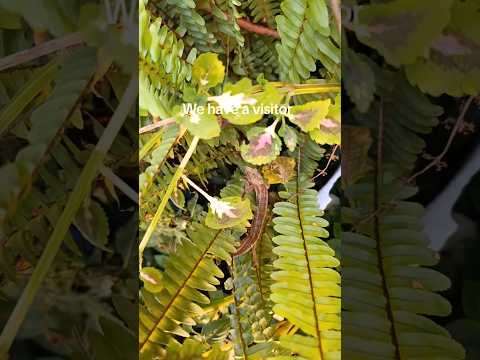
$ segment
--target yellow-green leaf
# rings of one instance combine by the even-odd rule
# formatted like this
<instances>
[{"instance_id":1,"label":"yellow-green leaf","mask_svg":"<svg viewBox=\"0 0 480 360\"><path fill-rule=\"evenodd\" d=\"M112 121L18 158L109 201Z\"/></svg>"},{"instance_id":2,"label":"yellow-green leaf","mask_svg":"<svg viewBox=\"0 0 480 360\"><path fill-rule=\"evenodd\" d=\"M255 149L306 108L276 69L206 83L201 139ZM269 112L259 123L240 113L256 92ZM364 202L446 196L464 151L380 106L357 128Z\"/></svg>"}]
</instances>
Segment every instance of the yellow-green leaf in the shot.
<instances>
[{"instance_id":1,"label":"yellow-green leaf","mask_svg":"<svg viewBox=\"0 0 480 360\"><path fill-rule=\"evenodd\" d=\"M159 293L163 288L162 283L163 275L161 271L153 267L143 267L140 272L140 279L142 280L147 291L151 293Z\"/></svg>"},{"instance_id":2,"label":"yellow-green leaf","mask_svg":"<svg viewBox=\"0 0 480 360\"><path fill-rule=\"evenodd\" d=\"M303 131L308 132L313 130L319 127L321 122L325 120L325 118L329 111L331 101L329 99L323 100L313 101L305 104L292 107L288 116L291 121L300 127Z\"/></svg>"},{"instance_id":3,"label":"yellow-green leaf","mask_svg":"<svg viewBox=\"0 0 480 360\"><path fill-rule=\"evenodd\" d=\"M192 78L193 82L201 86L201 87L210 88L215 86L219 84L224 80L225 72L225 68L222 62L218 59L218 55L213 53L204 53L198 57L195 61L193 65L192 72Z\"/></svg>"},{"instance_id":4,"label":"yellow-green leaf","mask_svg":"<svg viewBox=\"0 0 480 360\"><path fill-rule=\"evenodd\" d=\"M294 177L295 173L295 159L290 157L278 156L275 160L268 164L262 167L262 173L265 178L269 184L278 184L280 183L285 184Z\"/></svg>"}]
</instances>

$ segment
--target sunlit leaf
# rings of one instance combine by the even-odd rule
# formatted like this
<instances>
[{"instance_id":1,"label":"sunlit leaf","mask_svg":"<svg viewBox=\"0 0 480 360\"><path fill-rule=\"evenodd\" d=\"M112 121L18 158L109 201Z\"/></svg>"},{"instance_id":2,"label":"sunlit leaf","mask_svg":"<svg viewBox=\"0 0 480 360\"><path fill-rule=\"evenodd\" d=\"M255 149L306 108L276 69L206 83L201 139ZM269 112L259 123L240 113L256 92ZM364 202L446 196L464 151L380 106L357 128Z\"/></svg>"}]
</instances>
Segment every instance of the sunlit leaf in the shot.
<instances>
[{"instance_id":1,"label":"sunlit leaf","mask_svg":"<svg viewBox=\"0 0 480 360\"><path fill-rule=\"evenodd\" d=\"M187 113L180 113L179 120L181 124L185 126L192 135L197 136L202 139L211 139L220 136L220 126L217 120L217 116L214 114L208 112L206 108L202 107L197 107L199 108L192 109Z\"/></svg>"},{"instance_id":2,"label":"sunlit leaf","mask_svg":"<svg viewBox=\"0 0 480 360\"><path fill-rule=\"evenodd\" d=\"M254 127L247 132L248 144L241 144L241 156L248 162L257 165L267 164L273 160L280 154L281 148L281 141L274 131L271 131L270 128Z\"/></svg>"},{"instance_id":3,"label":"sunlit leaf","mask_svg":"<svg viewBox=\"0 0 480 360\"><path fill-rule=\"evenodd\" d=\"M294 151L297 145L298 139L297 131L292 127L286 124L283 124L280 129L279 131L279 135L283 138L283 140L289 151Z\"/></svg>"},{"instance_id":4,"label":"sunlit leaf","mask_svg":"<svg viewBox=\"0 0 480 360\"><path fill-rule=\"evenodd\" d=\"M331 102L328 98L327 100L321 100L310 102L305 104L291 107L290 112L288 116L289 120L299 126L303 131L308 132L318 128L321 122L324 121L329 111Z\"/></svg>"},{"instance_id":5,"label":"sunlit leaf","mask_svg":"<svg viewBox=\"0 0 480 360\"><path fill-rule=\"evenodd\" d=\"M262 173L265 178L269 184L278 184L280 183L285 184L294 177L296 173L295 168L296 162L294 158L289 157L279 156L275 160L268 164L262 167Z\"/></svg>"},{"instance_id":6,"label":"sunlit leaf","mask_svg":"<svg viewBox=\"0 0 480 360\"><path fill-rule=\"evenodd\" d=\"M198 84L202 87L209 88L213 87L219 84L223 81L225 74L225 68L222 62L218 59L218 55L213 53L204 53L199 56L195 61L193 65L192 72L192 78L194 82Z\"/></svg>"},{"instance_id":7,"label":"sunlit leaf","mask_svg":"<svg viewBox=\"0 0 480 360\"><path fill-rule=\"evenodd\" d=\"M240 125L245 125L254 123L260 120L265 115L279 113L283 110L286 114L287 109L279 107L284 95L284 94L271 85L266 85L263 91L257 93L253 93L254 88L250 79L245 78L234 84L229 83L225 86L223 95L208 98L212 101L215 102L220 109L223 117L233 124Z\"/></svg>"},{"instance_id":8,"label":"sunlit leaf","mask_svg":"<svg viewBox=\"0 0 480 360\"><path fill-rule=\"evenodd\" d=\"M143 267L140 272L140 278L143 282L144 286L149 292L154 293L159 293L163 288L162 282L163 276L162 272L156 268L152 267Z\"/></svg>"},{"instance_id":9,"label":"sunlit leaf","mask_svg":"<svg viewBox=\"0 0 480 360\"><path fill-rule=\"evenodd\" d=\"M340 96L338 95L335 99L335 103L330 107L328 112L325 118L321 119L317 127L310 132L311 138L316 142L320 144L341 144L341 105Z\"/></svg>"}]
</instances>

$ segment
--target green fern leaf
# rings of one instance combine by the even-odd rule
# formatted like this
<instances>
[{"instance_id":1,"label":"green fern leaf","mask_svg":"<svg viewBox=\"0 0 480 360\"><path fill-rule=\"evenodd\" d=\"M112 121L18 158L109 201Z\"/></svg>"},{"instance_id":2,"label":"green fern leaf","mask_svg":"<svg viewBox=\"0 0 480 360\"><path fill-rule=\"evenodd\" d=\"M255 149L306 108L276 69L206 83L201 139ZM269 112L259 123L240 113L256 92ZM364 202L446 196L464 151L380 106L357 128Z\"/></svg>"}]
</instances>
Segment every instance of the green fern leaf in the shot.
<instances>
[{"instance_id":1,"label":"green fern leaf","mask_svg":"<svg viewBox=\"0 0 480 360\"><path fill-rule=\"evenodd\" d=\"M311 73L317 69L315 61L319 59L328 71L338 77L339 77L340 50L330 37L329 17L327 5L324 0L286 0L282 2L281 7L283 15L276 16L277 27L281 38L281 44L276 45L279 56L280 68L281 79L293 82L298 82L309 78Z\"/></svg>"},{"instance_id":2,"label":"green fern leaf","mask_svg":"<svg viewBox=\"0 0 480 360\"><path fill-rule=\"evenodd\" d=\"M254 22L264 22L271 27L275 26L275 18L280 12L280 0L248 0L244 3L244 7L248 7L251 12L252 17Z\"/></svg>"},{"instance_id":3,"label":"green fern leaf","mask_svg":"<svg viewBox=\"0 0 480 360\"><path fill-rule=\"evenodd\" d=\"M374 217L369 225L364 225L359 232L343 232L342 237L342 246L343 332L346 346L343 355L350 359L409 359L413 358L430 359L465 359L464 348L451 338L447 331L425 316L447 316L451 310L450 304L442 297L434 292L446 290L450 285L450 280L440 273L425 267L435 265L438 261L438 255L428 248L420 223L424 210L420 205L403 200L412 196L412 191L394 180L384 184L379 191L382 203L395 197L396 201L389 203L389 210L384 211L378 218ZM366 184L357 183L350 191L349 197L355 204L369 204L362 197L360 189ZM369 206L365 208L354 208L344 213L355 213L357 221L366 216L365 212L375 211ZM390 173L384 178L392 178Z\"/></svg>"},{"instance_id":4,"label":"green fern leaf","mask_svg":"<svg viewBox=\"0 0 480 360\"><path fill-rule=\"evenodd\" d=\"M92 49L88 48L77 51L63 63L56 77L56 85L51 97L34 111L31 117L32 125L27 135L28 145L19 151L14 162L3 165L0 169L0 182L5 182L0 191L0 225L4 220L8 213L13 213L20 199L29 189L36 171L49 156L50 147L57 141L60 129L67 124L92 77L95 65L95 54ZM13 188L7 184L17 184L18 188Z\"/></svg>"},{"instance_id":5,"label":"green fern leaf","mask_svg":"<svg viewBox=\"0 0 480 360\"><path fill-rule=\"evenodd\" d=\"M202 225L196 224L190 227L187 232L191 242L185 242L177 248L177 252L170 255L165 266L166 270L163 274L163 282L164 290L158 294L153 294L143 291L144 305L140 312L139 350L141 359L149 359L161 350L162 345L167 345L174 335L185 337L190 335L182 325L195 325L194 317L202 312L200 305L209 303L210 299L199 291L216 291L215 285L219 284L218 278L223 277L223 273L215 263L213 259L227 260L235 249L232 236L222 230L218 231L209 229ZM184 254L190 254L186 258Z\"/></svg>"},{"instance_id":6,"label":"green fern leaf","mask_svg":"<svg viewBox=\"0 0 480 360\"><path fill-rule=\"evenodd\" d=\"M339 267L339 262L335 257L335 253L321 238L329 237L326 228L328 222L322 219L316 200L317 192L310 188L314 185L300 177L287 185L287 191L279 193L284 200L275 204L273 212L278 216L273 219L275 232L279 234L272 239L276 246L273 251L279 257L274 263L275 270L272 275L274 282L271 287L271 298L275 304L273 310L278 315L284 317L303 331L304 335L283 336L280 341L285 347L307 359L340 359L340 275L334 268Z\"/></svg>"}]
</instances>

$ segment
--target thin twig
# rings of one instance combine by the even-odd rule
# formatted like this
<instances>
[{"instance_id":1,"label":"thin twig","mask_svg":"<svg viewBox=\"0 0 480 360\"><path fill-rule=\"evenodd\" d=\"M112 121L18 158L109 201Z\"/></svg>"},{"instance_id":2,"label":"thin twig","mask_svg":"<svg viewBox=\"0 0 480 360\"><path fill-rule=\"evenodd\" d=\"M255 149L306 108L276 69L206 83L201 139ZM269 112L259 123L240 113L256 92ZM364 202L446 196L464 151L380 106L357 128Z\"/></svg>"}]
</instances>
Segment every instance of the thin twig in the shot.
<instances>
[{"instance_id":1,"label":"thin twig","mask_svg":"<svg viewBox=\"0 0 480 360\"><path fill-rule=\"evenodd\" d=\"M82 34L77 32L63 36L63 37L51 40L42 44L20 52L7 56L0 60L0 72L38 58L63 49L76 46L82 45L84 40L83 39Z\"/></svg>"},{"instance_id":2,"label":"thin twig","mask_svg":"<svg viewBox=\"0 0 480 360\"><path fill-rule=\"evenodd\" d=\"M425 167L421 170L412 175L407 181L407 183L410 183L419 176L426 172L440 162L444 156L445 156L449 149L452 144L455 137L463 123L464 118L471 104L475 97L476 96L470 96L464 106L451 132L448 140L442 152L437 156Z\"/></svg>"},{"instance_id":3,"label":"thin twig","mask_svg":"<svg viewBox=\"0 0 480 360\"><path fill-rule=\"evenodd\" d=\"M164 127L168 126L176 122L175 118L168 118L170 119L165 119L145 126L139 129L139 133L140 135L146 133L151 132Z\"/></svg>"},{"instance_id":4,"label":"thin twig","mask_svg":"<svg viewBox=\"0 0 480 360\"><path fill-rule=\"evenodd\" d=\"M103 165L100 169L101 174L106 178L111 181L114 185L128 197L136 203L138 204L139 202L139 196L137 192L135 191L109 168L104 166Z\"/></svg>"},{"instance_id":5,"label":"thin twig","mask_svg":"<svg viewBox=\"0 0 480 360\"><path fill-rule=\"evenodd\" d=\"M326 170L329 168L330 164L335 156L335 154L339 146L339 144L336 144L332 150L327 163L326 165L317 175L312 178L312 180L316 179L318 176L322 176L326 175Z\"/></svg>"},{"instance_id":6,"label":"thin twig","mask_svg":"<svg viewBox=\"0 0 480 360\"><path fill-rule=\"evenodd\" d=\"M341 34L341 29L342 25L341 20L341 13L339 0L330 0L330 6L336 23L338 30L339 34Z\"/></svg>"},{"instance_id":7,"label":"thin twig","mask_svg":"<svg viewBox=\"0 0 480 360\"><path fill-rule=\"evenodd\" d=\"M280 35L279 35L278 31L275 30L261 25L255 24L247 20L243 19L237 19L237 22L240 27L241 28L250 32L256 33L257 34L270 36L277 39L280 39Z\"/></svg>"}]
</instances>

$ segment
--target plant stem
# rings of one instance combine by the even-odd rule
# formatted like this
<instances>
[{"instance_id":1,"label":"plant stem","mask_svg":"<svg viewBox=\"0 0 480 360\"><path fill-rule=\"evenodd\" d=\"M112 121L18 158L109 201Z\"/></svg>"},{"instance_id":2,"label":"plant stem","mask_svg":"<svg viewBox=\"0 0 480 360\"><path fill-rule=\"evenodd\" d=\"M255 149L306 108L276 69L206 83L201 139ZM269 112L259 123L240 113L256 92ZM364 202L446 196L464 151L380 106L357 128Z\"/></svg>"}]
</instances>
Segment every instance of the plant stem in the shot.
<instances>
[{"instance_id":1,"label":"plant stem","mask_svg":"<svg viewBox=\"0 0 480 360\"><path fill-rule=\"evenodd\" d=\"M215 199L207 193L185 175L182 175L182 179L184 180L196 190L210 202L215 201Z\"/></svg>"},{"instance_id":2,"label":"plant stem","mask_svg":"<svg viewBox=\"0 0 480 360\"><path fill-rule=\"evenodd\" d=\"M270 36L276 39L280 39L280 35L279 34L276 30L263 26L255 24L247 20L243 19L236 19L239 26L241 28L247 31L262 35Z\"/></svg>"},{"instance_id":3,"label":"plant stem","mask_svg":"<svg viewBox=\"0 0 480 360\"><path fill-rule=\"evenodd\" d=\"M421 170L412 175L407 181L407 183L411 183L414 180L419 176L426 172L440 162L447 153L449 149L452 144L454 139L460 128L463 123L466 114L475 97L476 96L470 96L467 100L463 107L459 116L456 121L454 126L451 132L448 140L442 152L437 156L426 166Z\"/></svg>"},{"instance_id":4,"label":"plant stem","mask_svg":"<svg viewBox=\"0 0 480 360\"><path fill-rule=\"evenodd\" d=\"M341 20L341 11L340 4L339 0L330 0L330 7L332 11L339 34L341 34L342 23Z\"/></svg>"},{"instance_id":5,"label":"plant stem","mask_svg":"<svg viewBox=\"0 0 480 360\"><path fill-rule=\"evenodd\" d=\"M281 90L285 90L290 92L292 96L308 94L316 94L337 92L341 92L341 85L337 83L331 83L309 84L292 84L284 82L270 82L269 84ZM263 92L264 88L262 85L255 85L252 90L253 93Z\"/></svg>"},{"instance_id":6,"label":"plant stem","mask_svg":"<svg viewBox=\"0 0 480 360\"><path fill-rule=\"evenodd\" d=\"M83 45L83 35L80 32L68 34L62 37L45 42L40 45L34 47L8 56L0 60L0 71L2 71L19 65L60 50L70 47L79 46Z\"/></svg>"},{"instance_id":7,"label":"plant stem","mask_svg":"<svg viewBox=\"0 0 480 360\"><path fill-rule=\"evenodd\" d=\"M35 73L32 78L15 96L9 104L5 107L0 115L0 136L9 128L19 115L31 102L44 88L52 82L57 72L60 61L60 57L57 57L51 61Z\"/></svg>"},{"instance_id":8,"label":"plant stem","mask_svg":"<svg viewBox=\"0 0 480 360\"><path fill-rule=\"evenodd\" d=\"M82 203L90 191L91 184L96 177L106 155L123 124L138 95L138 80L136 76L132 76L129 84L115 112L95 148L92 152L82 172L52 233L35 269L5 326L0 337L0 358L4 358L12 344L17 333L25 319L26 315L51 267L68 230L76 214Z\"/></svg>"},{"instance_id":9,"label":"plant stem","mask_svg":"<svg viewBox=\"0 0 480 360\"><path fill-rule=\"evenodd\" d=\"M141 267L144 249L145 249L154 231L157 226L161 216L176 185L195 150L199 141L199 137L194 137L192 142L189 147L185 155L177 169L166 191L156 212L143 237L139 246L139 262Z\"/></svg>"},{"instance_id":10,"label":"plant stem","mask_svg":"<svg viewBox=\"0 0 480 360\"><path fill-rule=\"evenodd\" d=\"M129 198L137 204L139 203L139 196L137 192L133 189L122 179L118 176L109 168L105 166L101 166L100 171L105 178L106 178Z\"/></svg>"},{"instance_id":11,"label":"plant stem","mask_svg":"<svg viewBox=\"0 0 480 360\"><path fill-rule=\"evenodd\" d=\"M150 132L170 125L175 123L177 119L173 118L169 118L145 126L139 129L139 134L142 134Z\"/></svg>"}]
</instances>

